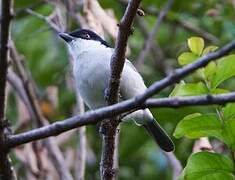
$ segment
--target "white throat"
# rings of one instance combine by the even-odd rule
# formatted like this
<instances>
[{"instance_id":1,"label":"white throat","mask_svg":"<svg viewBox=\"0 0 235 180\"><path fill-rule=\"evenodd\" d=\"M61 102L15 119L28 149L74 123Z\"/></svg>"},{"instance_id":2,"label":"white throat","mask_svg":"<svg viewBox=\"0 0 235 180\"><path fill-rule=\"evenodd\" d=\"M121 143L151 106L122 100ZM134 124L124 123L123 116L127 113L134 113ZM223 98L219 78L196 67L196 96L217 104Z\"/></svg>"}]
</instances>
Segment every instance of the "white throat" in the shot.
<instances>
[{"instance_id":1,"label":"white throat","mask_svg":"<svg viewBox=\"0 0 235 180\"><path fill-rule=\"evenodd\" d=\"M93 50L97 50L101 48L106 48L106 46L102 44L101 43L101 42L93 40L80 39L76 39L76 40L71 41L68 45L70 53L73 57L75 61L82 53L85 53Z\"/></svg>"}]
</instances>

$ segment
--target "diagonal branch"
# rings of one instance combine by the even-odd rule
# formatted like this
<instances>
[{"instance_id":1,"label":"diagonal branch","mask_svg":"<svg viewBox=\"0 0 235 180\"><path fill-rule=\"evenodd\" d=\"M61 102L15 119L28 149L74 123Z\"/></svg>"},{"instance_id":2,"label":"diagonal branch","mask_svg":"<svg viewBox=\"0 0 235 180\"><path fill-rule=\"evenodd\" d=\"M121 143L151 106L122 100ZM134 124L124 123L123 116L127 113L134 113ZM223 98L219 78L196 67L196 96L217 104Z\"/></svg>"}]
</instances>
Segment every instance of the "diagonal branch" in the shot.
<instances>
[{"instance_id":1,"label":"diagonal branch","mask_svg":"<svg viewBox=\"0 0 235 180\"><path fill-rule=\"evenodd\" d=\"M175 0L168 0L168 1L164 7L160 12L156 22L152 30L149 34L147 40L145 42L143 49L140 54L136 61L136 65L137 69L140 69L141 66L144 62L144 60L146 56L150 50L154 43L156 33L159 31L160 25L162 22L167 13L170 9L174 1Z\"/></svg>"},{"instance_id":2,"label":"diagonal branch","mask_svg":"<svg viewBox=\"0 0 235 180\"><path fill-rule=\"evenodd\" d=\"M76 153L76 158L77 158L75 166L75 175L77 180L84 180L85 178L86 161L87 153L87 141L86 132L86 128L85 126L78 128L79 140L79 141ZM77 92L76 91L77 106L76 104L77 110L77 114L83 114L85 111L85 106L81 97L79 93Z\"/></svg>"},{"instance_id":3,"label":"diagonal branch","mask_svg":"<svg viewBox=\"0 0 235 180\"><path fill-rule=\"evenodd\" d=\"M75 174L76 178L80 180L84 179L85 174L86 150L86 128L84 127L82 127L78 129L79 137L79 142L77 152L77 160L78 160L75 167L76 172ZM58 23L59 21L54 22L48 17L42 15L30 9L25 10L30 14L38 18L43 20L55 33L57 33L62 31L62 29L67 29L66 25L65 25L62 27L60 27ZM79 92L76 92L77 106L77 114L81 114L84 113L84 105L82 100L79 94ZM77 18L77 15L74 8L70 8L70 7L74 7L77 5L76 2L67 2L68 4L67 10L69 13ZM54 4L56 8L58 5L58 4ZM57 14L55 16L62 17ZM84 26L82 25L84 24L80 23L81 26ZM61 11L60 11L56 13L61 13ZM70 58L70 64L72 62ZM79 15L79 20L81 19Z\"/></svg>"},{"instance_id":4,"label":"diagonal branch","mask_svg":"<svg viewBox=\"0 0 235 180\"><path fill-rule=\"evenodd\" d=\"M13 86L19 94L29 111L31 116L36 122L38 127L48 125L48 122L43 115L41 111L33 83L30 75L28 71L24 65L24 60L20 54L18 53L13 41L12 41L10 45L11 55L12 59L15 64L19 74L19 78L17 75L10 74L9 73L8 78ZM54 163L55 168L62 179L70 180L72 177L69 171L64 162L64 158L58 146L54 141L53 138L49 138L49 139L45 141L45 147L47 148L48 152L48 153L53 160L52 162ZM15 77L15 79L14 79L10 77ZM22 88L24 89L19 89Z\"/></svg>"},{"instance_id":5,"label":"diagonal branch","mask_svg":"<svg viewBox=\"0 0 235 180\"><path fill-rule=\"evenodd\" d=\"M167 16L166 17L166 22L170 23L174 23L180 27L181 27L188 31L189 32L191 32L200 36L207 41L214 43L212 44L217 44L219 43L219 39L217 37L201 28L196 26L190 22L185 21L180 19L180 18L175 16L175 18L171 18ZM149 8L144 9L145 12L150 15L157 16L159 15L159 11L154 8L149 7Z\"/></svg>"},{"instance_id":6,"label":"diagonal branch","mask_svg":"<svg viewBox=\"0 0 235 180\"><path fill-rule=\"evenodd\" d=\"M212 34L211 34L208 32L202 29L201 29L190 22L179 20L181 19L175 19L175 23L176 23L186 30L194 33L197 34L202 37L206 40L215 44L218 44L220 42L218 38Z\"/></svg>"},{"instance_id":7,"label":"diagonal branch","mask_svg":"<svg viewBox=\"0 0 235 180\"><path fill-rule=\"evenodd\" d=\"M150 50L151 55L154 60L155 67L158 71L163 73L164 75L168 75L172 72L173 68L173 67L170 66L166 61L165 55L163 51L159 45L159 44L155 42L152 46ZM140 18L137 18L137 22L139 26L140 30L145 38L147 38L148 34L148 30L146 22L141 20Z\"/></svg>"},{"instance_id":8,"label":"diagonal branch","mask_svg":"<svg viewBox=\"0 0 235 180\"><path fill-rule=\"evenodd\" d=\"M109 80L108 87L105 95L107 99L107 104L110 105L117 103L119 99L119 87L121 75L124 66L125 60L125 54L129 35L132 33L132 24L138 8L141 0L130 0L125 12L119 24L118 34L113 55L112 55L110 67L111 67L111 74ZM115 171L115 166L117 167L117 163L118 162L114 163L115 155L115 148L118 148L116 142L117 144L117 129L119 122L119 118L114 116L110 120L104 121L101 125L101 132L103 136L102 154L101 161L100 174L101 172L101 178L105 180L110 180L114 179L117 175L117 169Z\"/></svg>"},{"instance_id":9,"label":"diagonal branch","mask_svg":"<svg viewBox=\"0 0 235 180\"><path fill-rule=\"evenodd\" d=\"M77 158L78 160L76 166L76 172L75 174L76 178L81 180L84 179L85 173L86 152L86 133L85 135L86 128L84 127L82 127L78 129L79 137L79 146L77 152ZM30 14L38 18L43 20L55 33L61 32L63 28L64 29L67 29L67 25L64 24L63 27L60 27L58 23L60 22L58 21L63 21L63 19L60 19L62 16L58 15L61 13L60 8L58 8L59 4L55 3L54 6L60 10L54 14L59 17L59 19L61 20L55 21L55 22L50 19L50 16L48 17L42 15L30 9L25 10ZM77 98L77 106L78 114L84 113L84 106L82 101L78 92L76 92ZM69 4L68 7L67 11L71 14L75 15L76 17L76 13L74 8L69 8L70 6L75 8L76 2L66 2ZM72 62L70 59L70 63Z\"/></svg>"},{"instance_id":10,"label":"diagonal branch","mask_svg":"<svg viewBox=\"0 0 235 180\"><path fill-rule=\"evenodd\" d=\"M187 65L182 68L178 69L177 69L171 74L167 76L161 80L156 82L149 87L146 91L146 92L141 95L137 97L136 96L136 101L140 103L144 101L165 88L172 85L198 69L204 67L210 62L224 56L234 49L235 49L235 40L234 40L217 51L215 52L210 53L200 58L193 63Z\"/></svg>"},{"instance_id":11,"label":"diagonal branch","mask_svg":"<svg viewBox=\"0 0 235 180\"><path fill-rule=\"evenodd\" d=\"M116 104L106 107L84 113L82 116L76 116L66 119L63 121L59 121L52 124L23 133L16 135L12 135L8 140L8 146L11 148L26 143L44 138L51 136L55 136L66 131L79 127L86 125L91 125L95 124L103 119L112 117L132 110L136 108L136 110L145 108L150 107L156 107L160 108L167 107L176 108L185 106L206 105L218 104L222 105L231 102L235 102L235 92L230 93L217 95L206 95L202 96L182 97L167 98L153 99L148 99L145 103L141 104L133 104L133 100L129 100Z\"/></svg>"},{"instance_id":12,"label":"diagonal branch","mask_svg":"<svg viewBox=\"0 0 235 180\"><path fill-rule=\"evenodd\" d=\"M27 8L26 11L28 13L40 19L41 19L47 23L52 30L56 32L56 33L61 32L61 29L58 27L60 26L58 26L47 17L40 14L36 12L31 9Z\"/></svg>"},{"instance_id":13,"label":"diagonal branch","mask_svg":"<svg viewBox=\"0 0 235 180\"><path fill-rule=\"evenodd\" d=\"M16 135L11 136L8 141L9 147L13 147L21 144L44 138L51 136L57 135L63 132L82 126L86 125L95 124L103 119L112 117L132 110L133 109L137 108L139 109L147 107L147 102L149 106L153 107L153 104L155 103L156 107L171 107L166 104L162 103L161 106L155 102L148 101L145 103L146 100L157 92L175 83L189 74L202 67L207 65L209 62L225 55L235 48L235 40L226 45L218 51L214 52L200 58L195 62L180 69L176 70L176 72L159 81L155 83L146 90L143 94L129 100L124 101L110 106L101 108L91 111L85 113L81 116L75 116L70 118L63 121L57 122L47 126ZM235 93L229 93L227 94L213 96L209 95L205 96L197 96L196 100L202 98L196 105L201 105L212 104L224 104L227 102L235 102ZM191 97L185 97L181 99L185 100L181 102L181 106L189 105L192 99L185 101ZM177 103L173 103L172 107L177 107ZM173 100L178 99L178 102L180 102L179 97L177 98L172 98ZM191 104L192 105L196 104Z\"/></svg>"},{"instance_id":14,"label":"diagonal branch","mask_svg":"<svg viewBox=\"0 0 235 180\"><path fill-rule=\"evenodd\" d=\"M2 2L1 0L1 27L0 42L1 40L0 48L1 46L0 53L0 150L0 179L6 179L6 180L15 178L14 175L10 160L8 156L8 151L5 146L7 135L7 126L5 118L5 100L6 92L5 94L6 83L6 79L8 64L7 56L8 54L8 43L9 37L10 21L12 17L11 11L12 9L12 2L11 0L7 0L7 1L3 0Z\"/></svg>"},{"instance_id":15,"label":"diagonal branch","mask_svg":"<svg viewBox=\"0 0 235 180\"><path fill-rule=\"evenodd\" d=\"M13 87L18 94L20 98L27 108L29 112L31 117L35 117L34 116L33 110L26 93L21 80L20 77L11 70L9 70L7 76L7 80L9 84Z\"/></svg>"}]
</instances>

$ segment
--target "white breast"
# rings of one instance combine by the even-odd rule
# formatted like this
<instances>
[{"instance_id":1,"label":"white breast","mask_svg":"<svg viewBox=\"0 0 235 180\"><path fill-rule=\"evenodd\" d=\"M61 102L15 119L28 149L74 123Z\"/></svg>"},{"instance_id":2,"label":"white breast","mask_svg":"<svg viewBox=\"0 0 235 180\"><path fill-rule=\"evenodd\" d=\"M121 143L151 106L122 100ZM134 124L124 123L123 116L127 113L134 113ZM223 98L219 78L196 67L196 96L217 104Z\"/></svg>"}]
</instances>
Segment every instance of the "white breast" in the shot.
<instances>
[{"instance_id":1,"label":"white breast","mask_svg":"<svg viewBox=\"0 0 235 180\"><path fill-rule=\"evenodd\" d=\"M98 49L91 49L88 51L84 51L79 55L78 55L74 65L74 75L77 85L76 83L77 88L86 104L92 109L98 108L106 105L104 98L104 93L107 86L109 74L110 72L109 68L110 64L109 64L112 53L108 48L100 48Z\"/></svg>"}]
</instances>

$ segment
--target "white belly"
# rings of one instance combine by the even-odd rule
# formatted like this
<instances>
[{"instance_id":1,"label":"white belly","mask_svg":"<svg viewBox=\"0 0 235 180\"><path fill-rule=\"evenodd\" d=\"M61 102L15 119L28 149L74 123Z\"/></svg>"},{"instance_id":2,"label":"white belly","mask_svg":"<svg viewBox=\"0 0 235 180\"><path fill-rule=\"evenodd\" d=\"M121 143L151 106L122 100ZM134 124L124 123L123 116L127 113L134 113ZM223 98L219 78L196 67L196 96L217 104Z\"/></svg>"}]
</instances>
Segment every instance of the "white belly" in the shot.
<instances>
[{"instance_id":1,"label":"white belly","mask_svg":"<svg viewBox=\"0 0 235 180\"><path fill-rule=\"evenodd\" d=\"M97 56L95 62L92 57L88 58L80 57L77 61L74 69L74 73L75 79L77 84L76 85L79 92L84 101L89 108L94 109L105 106L106 104L104 97L105 91L107 87L109 74L109 62L107 61L97 61Z\"/></svg>"}]
</instances>

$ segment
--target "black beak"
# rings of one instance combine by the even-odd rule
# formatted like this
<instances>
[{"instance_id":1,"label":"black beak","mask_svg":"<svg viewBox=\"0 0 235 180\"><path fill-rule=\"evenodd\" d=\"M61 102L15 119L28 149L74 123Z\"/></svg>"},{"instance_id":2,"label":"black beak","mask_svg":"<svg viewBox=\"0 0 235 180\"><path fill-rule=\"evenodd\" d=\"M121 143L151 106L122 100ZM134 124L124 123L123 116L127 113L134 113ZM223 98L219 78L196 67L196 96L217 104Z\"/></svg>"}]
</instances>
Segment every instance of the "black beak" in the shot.
<instances>
[{"instance_id":1,"label":"black beak","mask_svg":"<svg viewBox=\"0 0 235 180\"><path fill-rule=\"evenodd\" d=\"M59 36L67 42L70 42L75 38L66 33L59 33Z\"/></svg>"}]
</instances>

